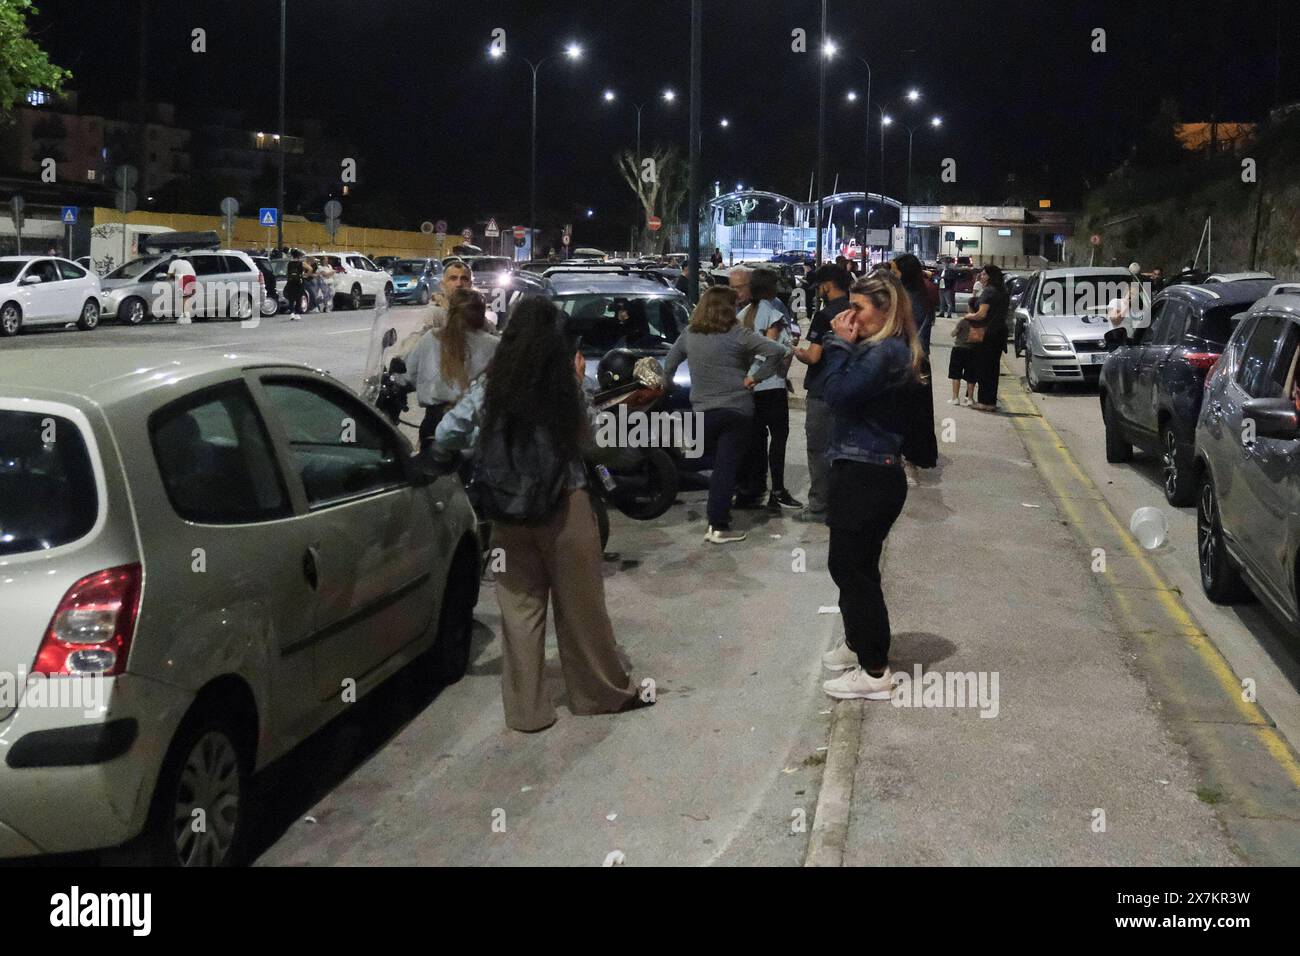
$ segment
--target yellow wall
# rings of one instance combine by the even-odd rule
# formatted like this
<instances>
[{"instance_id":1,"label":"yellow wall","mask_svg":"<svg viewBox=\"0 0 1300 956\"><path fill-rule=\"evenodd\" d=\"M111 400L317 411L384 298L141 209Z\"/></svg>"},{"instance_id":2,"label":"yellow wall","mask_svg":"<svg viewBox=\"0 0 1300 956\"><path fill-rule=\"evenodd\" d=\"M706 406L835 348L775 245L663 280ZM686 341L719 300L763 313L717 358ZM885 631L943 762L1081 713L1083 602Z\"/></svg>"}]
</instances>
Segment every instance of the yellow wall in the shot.
<instances>
[{"instance_id":1,"label":"yellow wall","mask_svg":"<svg viewBox=\"0 0 1300 956\"><path fill-rule=\"evenodd\" d=\"M426 235L420 232L342 226L332 243L322 223L288 220L283 223L284 245L307 251L358 251L371 256L390 255L410 257L443 257L451 255L454 246L465 241L459 234L449 234L440 242L436 235ZM222 217L136 211L124 216L117 210L95 207L93 224L120 223L125 219L129 224L163 226L183 232L216 231L225 245L227 241ZM276 241L276 229L263 227L253 218L237 218L229 248L266 248Z\"/></svg>"}]
</instances>

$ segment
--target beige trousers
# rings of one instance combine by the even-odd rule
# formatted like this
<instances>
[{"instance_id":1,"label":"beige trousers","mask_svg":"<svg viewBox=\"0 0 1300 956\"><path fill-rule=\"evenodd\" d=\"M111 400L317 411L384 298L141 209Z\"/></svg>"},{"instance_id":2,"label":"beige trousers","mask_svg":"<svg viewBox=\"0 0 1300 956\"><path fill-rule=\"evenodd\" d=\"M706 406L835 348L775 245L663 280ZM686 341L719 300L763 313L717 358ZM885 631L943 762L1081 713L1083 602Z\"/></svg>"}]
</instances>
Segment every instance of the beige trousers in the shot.
<instances>
[{"instance_id":1,"label":"beige trousers","mask_svg":"<svg viewBox=\"0 0 1300 956\"><path fill-rule=\"evenodd\" d=\"M556 712L545 687L545 640L548 600L553 603L560 663L572 710L576 714L612 713L636 696L637 689L617 657L614 637L605 602L599 533L587 490L581 488L567 493L553 516L543 524L532 526L496 524L493 528L494 545L504 549L504 570L496 573L495 586L503 624L503 655L502 692L506 724L520 731L541 730L556 721Z\"/></svg>"}]
</instances>

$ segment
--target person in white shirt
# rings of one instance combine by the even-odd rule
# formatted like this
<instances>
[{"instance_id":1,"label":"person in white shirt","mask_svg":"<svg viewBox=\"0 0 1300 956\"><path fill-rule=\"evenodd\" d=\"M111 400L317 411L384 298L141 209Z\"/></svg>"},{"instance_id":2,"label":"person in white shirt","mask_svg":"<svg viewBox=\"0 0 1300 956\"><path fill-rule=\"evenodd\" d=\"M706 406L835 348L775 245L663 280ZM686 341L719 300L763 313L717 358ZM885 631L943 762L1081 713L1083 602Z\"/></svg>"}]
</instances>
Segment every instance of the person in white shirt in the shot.
<instances>
[{"instance_id":1,"label":"person in white shirt","mask_svg":"<svg viewBox=\"0 0 1300 956\"><path fill-rule=\"evenodd\" d=\"M191 263L186 258L178 257L171 260L166 273L174 284L174 301L178 324L190 324L193 311L193 302L197 289L196 273Z\"/></svg>"}]
</instances>

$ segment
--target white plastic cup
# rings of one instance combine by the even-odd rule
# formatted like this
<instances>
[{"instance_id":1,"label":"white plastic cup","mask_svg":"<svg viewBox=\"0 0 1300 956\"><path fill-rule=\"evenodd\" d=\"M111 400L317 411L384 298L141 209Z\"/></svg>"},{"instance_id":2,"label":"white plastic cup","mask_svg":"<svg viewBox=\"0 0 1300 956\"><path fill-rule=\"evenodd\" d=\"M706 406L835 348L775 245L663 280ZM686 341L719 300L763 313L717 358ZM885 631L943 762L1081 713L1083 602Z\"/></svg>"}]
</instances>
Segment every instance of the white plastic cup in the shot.
<instances>
[{"instance_id":1,"label":"white plastic cup","mask_svg":"<svg viewBox=\"0 0 1300 956\"><path fill-rule=\"evenodd\" d=\"M1129 526L1130 531L1144 549L1152 550L1161 546L1166 539L1168 532L1168 526L1164 514L1160 509L1148 506L1137 509L1132 515Z\"/></svg>"}]
</instances>

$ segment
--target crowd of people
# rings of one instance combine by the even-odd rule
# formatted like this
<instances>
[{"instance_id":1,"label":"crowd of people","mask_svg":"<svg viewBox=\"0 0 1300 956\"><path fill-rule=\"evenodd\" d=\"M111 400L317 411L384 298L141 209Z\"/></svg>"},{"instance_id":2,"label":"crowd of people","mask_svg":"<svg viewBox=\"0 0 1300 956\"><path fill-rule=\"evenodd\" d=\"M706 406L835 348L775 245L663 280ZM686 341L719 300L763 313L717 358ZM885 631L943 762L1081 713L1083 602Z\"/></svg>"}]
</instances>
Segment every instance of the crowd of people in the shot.
<instances>
[{"instance_id":1,"label":"crowd of people","mask_svg":"<svg viewBox=\"0 0 1300 956\"><path fill-rule=\"evenodd\" d=\"M778 294L778 277L772 270L736 267L721 284L707 288L663 363L666 383L681 363L690 361L693 409L703 420L704 454L711 458L705 542L723 546L744 540L747 532L732 525L733 510L764 508L829 527L828 571L838 590L846 641L823 657L826 668L840 673L823 685L836 698L887 699L893 687L888 665L890 623L881 583L881 552L920 468L934 467L937 459L929 365L930 342L936 315L951 313L942 289L910 254L855 277L845 265L825 264L807 277L820 303L806 330ZM543 680L546 612L553 609L564 681L575 713L609 713L648 705L618 649L605 601L599 533L593 516L585 457L597 424L580 345L554 303L538 296L521 298L500 336L484 322L485 308L467 265L452 264L425 326L401 347L394 378L414 391L423 411L421 442L434 457L471 451L475 503L508 558L494 579L503 632L503 698L507 725L522 731L539 731L556 720ZM949 376L979 390L977 408L995 409L998 363L1006 339L1007 299L1000 270L990 265L980 273L980 288L958 326ZM805 431L810 481L805 504L785 484L792 360L806 365Z\"/></svg>"}]
</instances>

